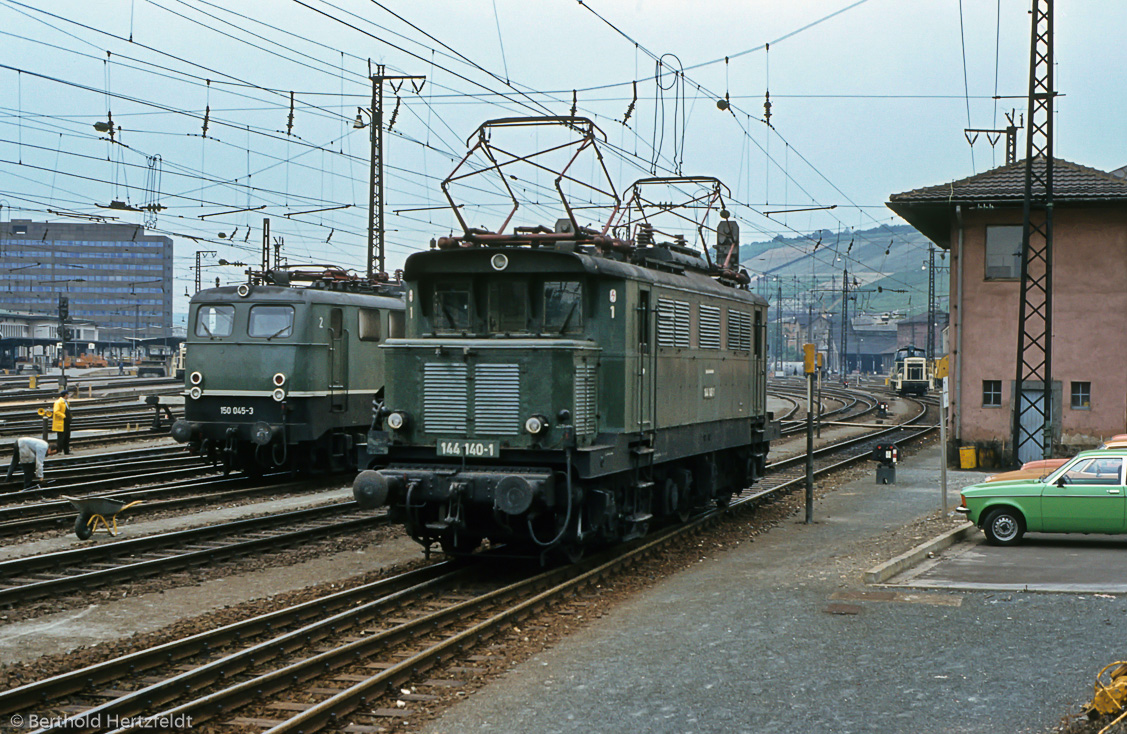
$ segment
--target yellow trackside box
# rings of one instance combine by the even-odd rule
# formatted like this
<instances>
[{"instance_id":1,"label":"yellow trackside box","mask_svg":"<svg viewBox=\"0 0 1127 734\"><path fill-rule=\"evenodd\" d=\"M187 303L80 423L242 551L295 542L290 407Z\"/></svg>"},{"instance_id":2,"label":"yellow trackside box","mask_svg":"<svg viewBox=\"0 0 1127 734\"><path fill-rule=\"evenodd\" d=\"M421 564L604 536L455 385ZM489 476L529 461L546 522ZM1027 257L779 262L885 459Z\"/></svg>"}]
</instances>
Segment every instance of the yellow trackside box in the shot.
<instances>
[{"instance_id":1,"label":"yellow trackside box","mask_svg":"<svg viewBox=\"0 0 1127 734\"><path fill-rule=\"evenodd\" d=\"M803 345L804 363L804 369L805 373L810 374L815 373L816 348L815 344L808 343Z\"/></svg>"}]
</instances>

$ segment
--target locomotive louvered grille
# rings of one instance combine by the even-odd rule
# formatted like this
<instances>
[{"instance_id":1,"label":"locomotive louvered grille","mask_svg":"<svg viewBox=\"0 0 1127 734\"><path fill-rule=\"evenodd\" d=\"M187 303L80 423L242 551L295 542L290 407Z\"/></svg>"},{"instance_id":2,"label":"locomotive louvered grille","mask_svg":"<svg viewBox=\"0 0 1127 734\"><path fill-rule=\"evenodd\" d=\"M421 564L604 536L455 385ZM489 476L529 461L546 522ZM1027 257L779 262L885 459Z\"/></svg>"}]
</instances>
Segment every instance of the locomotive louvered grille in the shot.
<instances>
[{"instance_id":1,"label":"locomotive louvered grille","mask_svg":"<svg viewBox=\"0 0 1127 734\"><path fill-rule=\"evenodd\" d=\"M658 307L657 320L657 341L659 346L668 347L674 347L674 310L673 303L670 299L659 298L657 303Z\"/></svg>"},{"instance_id":2,"label":"locomotive louvered grille","mask_svg":"<svg viewBox=\"0 0 1127 734\"><path fill-rule=\"evenodd\" d=\"M727 349L741 351L751 351L751 319L750 314L744 312L729 310L728 315L728 326Z\"/></svg>"},{"instance_id":3,"label":"locomotive louvered grille","mask_svg":"<svg viewBox=\"0 0 1127 734\"><path fill-rule=\"evenodd\" d=\"M679 348L688 348L690 345L690 327L691 313L690 306L687 302L679 301L674 301L675 313L674 326L675 342L675 346Z\"/></svg>"},{"instance_id":4,"label":"locomotive louvered grille","mask_svg":"<svg viewBox=\"0 0 1127 734\"><path fill-rule=\"evenodd\" d=\"M659 346L682 348L688 348L690 344L690 320L691 314L690 305L686 302L662 298L658 298L658 321L657 325Z\"/></svg>"},{"instance_id":5,"label":"locomotive louvered grille","mask_svg":"<svg viewBox=\"0 0 1127 734\"><path fill-rule=\"evenodd\" d=\"M596 367L589 365L579 365L575 367L574 386L574 397L575 401L573 423L578 434L594 433L596 429L596 414L597 382Z\"/></svg>"},{"instance_id":6,"label":"locomotive louvered grille","mask_svg":"<svg viewBox=\"0 0 1127 734\"><path fill-rule=\"evenodd\" d=\"M720 349L721 345L720 326L721 321L719 308L702 304L699 308L699 346L703 349Z\"/></svg>"},{"instance_id":7,"label":"locomotive louvered grille","mask_svg":"<svg viewBox=\"0 0 1127 734\"><path fill-rule=\"evenodd\" d=\"M465 364L441 364L429 363L424 366L423 394L424 420L424 430L428 433L442 433L447 432L464 433L466 429L467 403L467 370Z\"/></svg>"},{"instance_id":8,"label":"locomotive louvered grille","mask_svg":"<svg viewBox=\"0 0 1127 734\"><path fill-rule=\"evenodd\" d=\"M924 369L922 364L907 364L907 379L913 381L922 381L924 378Z\"/></svg>"},{"instance_id":9,"label":"locomotive louvered grille","mask_svg":"<svg viewBox=\"0 0 1127 734\"><path fill-rule=\"evenodd\" d=\"M513 435L520 432L520 390L519 367L515 364L482 364L476 366L474 374L474 415L475 435Z\"/></svg>"}]
</instances>

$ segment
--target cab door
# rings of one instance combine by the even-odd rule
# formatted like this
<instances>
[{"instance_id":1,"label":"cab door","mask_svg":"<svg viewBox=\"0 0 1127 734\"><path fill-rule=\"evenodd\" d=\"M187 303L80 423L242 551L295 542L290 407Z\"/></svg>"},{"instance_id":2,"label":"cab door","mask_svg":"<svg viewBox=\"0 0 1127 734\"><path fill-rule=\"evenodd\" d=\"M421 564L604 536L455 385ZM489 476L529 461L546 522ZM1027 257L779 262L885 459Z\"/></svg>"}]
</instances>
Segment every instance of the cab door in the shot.
<instances>
[{"instance_id":1,"label":"cab door","mask_svg":"<svg viewBox=\"0 0 1127 734\"><path fill-rule=\"evenodd\" d=\"M637 336L637 372L636 376L637 390L636 400L637 410L637 422L636 429L640 432L652 431L655 427L654 411L655 407L654 391L655 387L656 347L653 337L656 320L656 315L651 307L651 293L648 287L642 287L639 291L636 322Z\"/></svg>"},{"instance_id":2,"label":"cab door","mask_svg":"<svg viewBox=\"0 0 1127 734\"><path fill-rule=\"evenodd\" d=\"M343 412L347 410L348 388L348 367L347 340L344 326L343 309L339 308L330 308L329 329L329 383L330 405L332 412Z\"/></svg>"},{"instance_id":3,"label":"cab door","mask_svg":"<svg viewBox=\"0 0 1127 734\"><path fill-rule=\"evenodd\" d=\"M1092 457L1073 462L1059 477L1058 482L1063 481L1062 485L1047 484L1042 494L1043 529L1048 532L1120 533L1127 531L1127 488L1124 484L1123 458L1117 457Z\"/></svg>"}]
</instances>

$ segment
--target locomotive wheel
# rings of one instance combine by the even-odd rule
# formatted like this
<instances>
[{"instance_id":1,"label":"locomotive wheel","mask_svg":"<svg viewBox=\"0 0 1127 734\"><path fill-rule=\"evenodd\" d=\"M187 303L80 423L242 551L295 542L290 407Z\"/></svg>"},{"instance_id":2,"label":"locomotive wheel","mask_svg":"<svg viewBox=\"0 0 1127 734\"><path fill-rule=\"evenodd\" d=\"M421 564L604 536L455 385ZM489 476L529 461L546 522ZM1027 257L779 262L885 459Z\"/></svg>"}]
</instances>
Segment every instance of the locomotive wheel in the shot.
<instances>
[{"instance_id":1,"label":"locomotive wheel","mask_svg":"<svg viewBox=\"0 0 1127 734\"><path fill-rule=\"evenodd\" d=\"M90 523L92 516L87 513L80 513L76 520L74 528L76 536L81 540L87 540L93 535L93 529Z\"/></svg>"}]
</instances>

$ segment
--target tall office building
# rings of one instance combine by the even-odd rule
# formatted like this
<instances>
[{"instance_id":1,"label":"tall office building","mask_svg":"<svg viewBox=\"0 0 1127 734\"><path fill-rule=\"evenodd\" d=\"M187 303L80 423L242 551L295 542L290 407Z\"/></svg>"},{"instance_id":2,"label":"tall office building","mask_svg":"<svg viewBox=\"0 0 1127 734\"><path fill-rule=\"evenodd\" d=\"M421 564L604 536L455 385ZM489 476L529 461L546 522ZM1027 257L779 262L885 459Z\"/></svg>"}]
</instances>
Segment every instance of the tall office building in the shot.
<instances>
[{"instance_id":1,"label":"tall office building","mask_svg":"<svg viewBox=\"0 0 1127 734\"><path fill-rule=\"evenodd\" d=\"M172 324L173 242L169 237L146 235L140 225L104 223L58 223L15 219L9 222L0 222L0 307L23 312L57 313L60 295L68 298L70 318L96 323L103 338L126 337L160 337L168 335Z\"/></svg>"}]
</instances>

